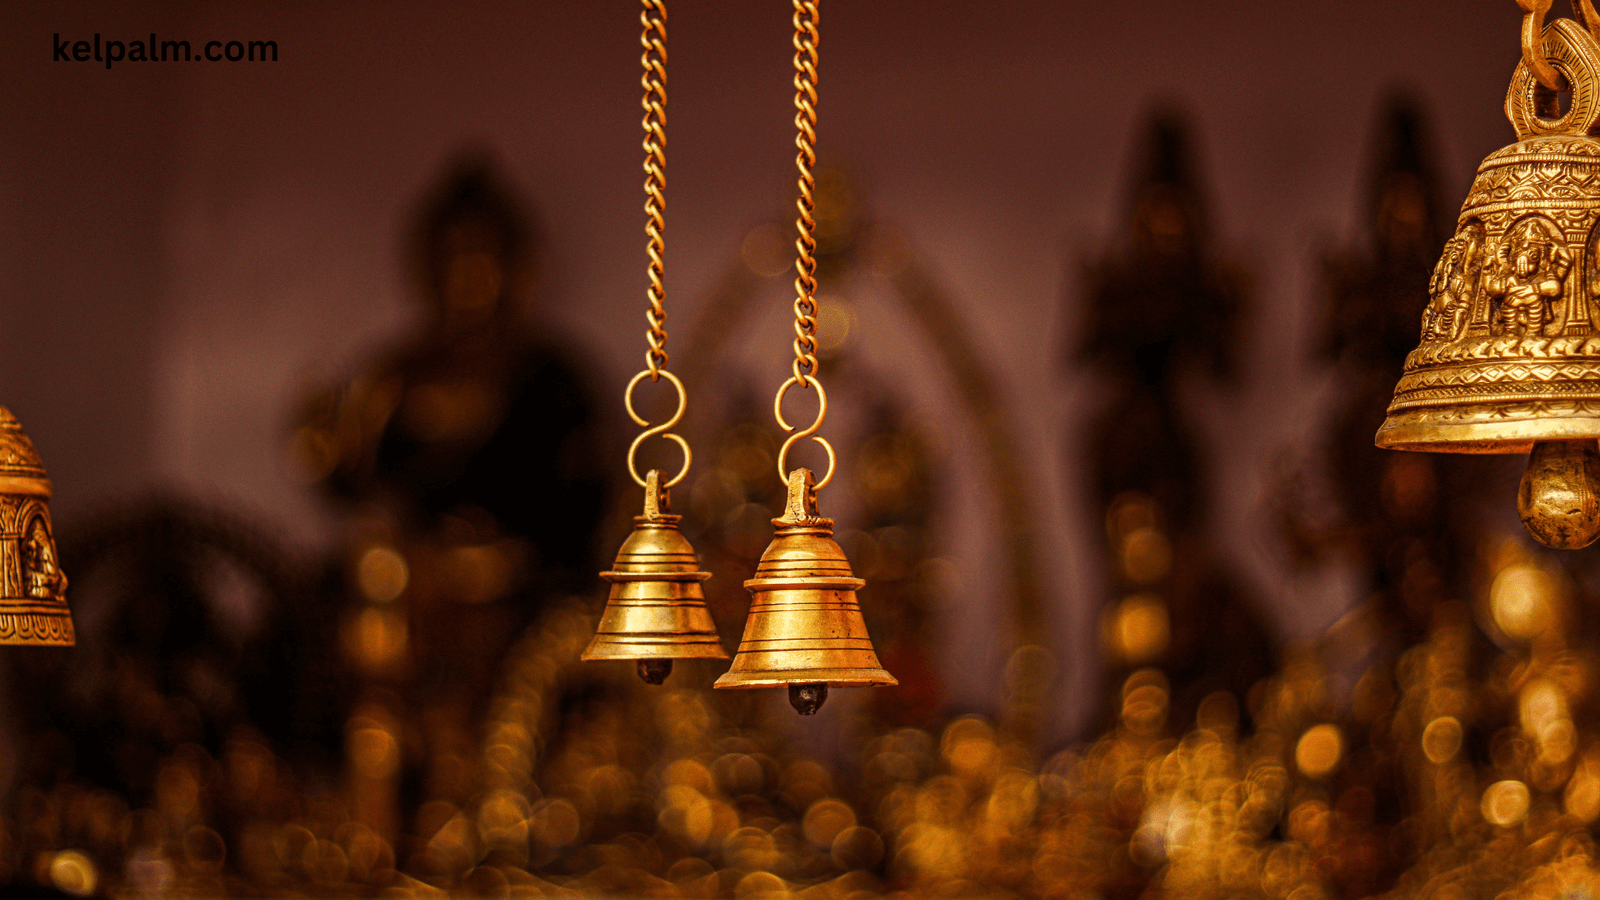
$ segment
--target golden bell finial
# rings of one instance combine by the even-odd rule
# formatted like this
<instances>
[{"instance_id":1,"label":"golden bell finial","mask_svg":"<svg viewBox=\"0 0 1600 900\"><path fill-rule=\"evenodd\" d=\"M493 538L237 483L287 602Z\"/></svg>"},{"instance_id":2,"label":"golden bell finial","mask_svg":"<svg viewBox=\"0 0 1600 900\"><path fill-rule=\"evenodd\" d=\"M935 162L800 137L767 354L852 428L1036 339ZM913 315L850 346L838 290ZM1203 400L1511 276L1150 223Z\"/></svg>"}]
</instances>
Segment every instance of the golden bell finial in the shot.
<instances>
[{"instance_id":1,"label":"golden bell finial","mask_svg":"<svg viewBox=\"0 0 1600 900\"><path fill-rule=\"evenodd\" d=\"M815 713L826 699L829 686L895 685L899 682L879 665L855 592L866 583L853 575L847 559L832 533L833 521L817 515L812 471L800 467L789 474L787 507L783 516L772 521L778 529L745 587L753 593L743 638L728 672L717 680L715 688L735 689L789 686L790 702L803 716Z\"/></svg>"},{"instance_id":2,"label":"golden bell finial","mask_svg":"<svg viewBox=\"0 0 1600 900\"><path fill-rule=\"evenodd\" d=\"M712 575L699 569L696 553L677 527L682 517L668 513L669 492L661 488L659 470L647 472L643 515L634 518L635 528L619 550L612 570L599 574L613 585L596 634L582 655L582 660L637 659L639 676L649 684L661 684L671 672L673 659L728 659L704 599L701 584Z\"/></svg>"},{"instance_id":3,"label":"golden bell finial","mask_svg":"<svg viewBox=\"0 0 1600 900\"><path fill-rule=\"evenodd\" d=\"M0 644L74 646L75 631L65 596L67 581L59 566L48 505L53 490L37 452L12 413L0 405Z\"/></svg>"},{"instance_id":4,"label":"golden bell finial","mask_svg":"<svg viewBox=\"0 0 1600 900\"><path fill-rule=\"evenodd\" d=\"M1600 83L1600 42L1575 20L1559 19L1543 29L1530 17L1522 60L1513 77L1505 107L1519 140L1484 160L1434 273L1419 346L1408 357L1385 421L1376 436L1376 446L1396 449L1477 453L1531 453L1517 501L1523 522L1535 538L1552 547L1575 550L1600 538L1600 258ZM1561 113L1556 88L1570 89L1570 107Z\"/></svg>"}]
</instances>

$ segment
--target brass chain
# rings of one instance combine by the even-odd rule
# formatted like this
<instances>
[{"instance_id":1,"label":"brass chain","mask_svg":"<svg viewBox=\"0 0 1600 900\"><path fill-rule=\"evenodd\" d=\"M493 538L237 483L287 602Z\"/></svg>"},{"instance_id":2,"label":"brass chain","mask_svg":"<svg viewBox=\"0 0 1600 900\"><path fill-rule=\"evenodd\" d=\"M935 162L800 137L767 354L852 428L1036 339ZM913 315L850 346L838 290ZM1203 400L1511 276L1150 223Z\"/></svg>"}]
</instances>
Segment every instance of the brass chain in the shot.
<instances>
[{"instance_id":1,"label":"brass chain","mask_svg":"<svg viewBox=\"0 0 1600 900\"><path fill-rule=\"evenodd\" d=\"M666 341L664 297L664 248L666 84L666 15L665 0L642 0L642 54L643 118L645 161L646 224L649 286L647 291L649 300L646 363L652 382L657 381L669 358L665 348Z\"/></svg>"},{"instance_id":2,"label":"brass chain","mask_svg":"<svg viewBox=\"0 0 1600 900\"><path fill-rule=\"evenodd\" d=\"M625 408L630 418L645 429L630 445L627 459L630 476L642 487L647 487L647 479L639 474L636 463L637 450L649 438L659 436L676 443L685 455L682 468L674 477L660 484L661 489L673 487L687 475L693 458L687 441L671 431L681 419L686 409L686 394L682 382L666 369L668 363L664 279L664 249L666 85L666 0L642 0L642 43L643 131L646 213L648 295L646 369L635 376L625 391ZM677 393L677 410L666 422L653 426L635 410L633 391L648 377L653 384L664 376Z\"/></svg>"},{"instance_id":3,"label":"brass chain","mask_svg":"<svg viewBox=\"0 0 1600 900\"><path fill-rule=\"evenodd\" d=\"M812 497L829 483L834 475L836 456L829 442L816 434L827 417L828 401L818 376L815 334L816 330L815 189L818 42L818 0L793 0L794 18L795 116L799 197L797 207L795 331L793 375L780 387L774 401L775 418L788 437L781 446L777 460L779 479L788 482L788 455L795 444L809 437L827 453L827 473L810 487ZM797 431L784 417L781 406L789 388L796 385L806 389L815 387L819 403L816 417L810 425Z\"/></svg>"},{"instance_id":4,"label":"brass chain","mask_svg":"<svg viewBox=\"0 0 1600 900\"><path fill-rule=\"evenodd\" d=\"M1552 65L1544 53L1543 42L1545 19L1553 4L1553 0L1517 0L1517 4L1524 12L1521 43L1523 61L1540 85L1551 91L1562 91L1570 88L1566 78ZM1600 19L1597 15L1593 0L1572 0L1573 18L1600 43Z\"/></svg>"},{"instance_id":5,"label":"brass chain","mask_svg":"<svg viewBox=\"0 0 1600 900\"><path fill-rule=\"evenodd\" d=\"M816 326L815 232L814 173L817 112L818 16L818 0L794 0L794 56L795 116L799 196L797 202L797 263L794 349L796 358L792 370L796 381L803 387L808 387L818 371L815 336Z\"/></svg>"}]
</instances>

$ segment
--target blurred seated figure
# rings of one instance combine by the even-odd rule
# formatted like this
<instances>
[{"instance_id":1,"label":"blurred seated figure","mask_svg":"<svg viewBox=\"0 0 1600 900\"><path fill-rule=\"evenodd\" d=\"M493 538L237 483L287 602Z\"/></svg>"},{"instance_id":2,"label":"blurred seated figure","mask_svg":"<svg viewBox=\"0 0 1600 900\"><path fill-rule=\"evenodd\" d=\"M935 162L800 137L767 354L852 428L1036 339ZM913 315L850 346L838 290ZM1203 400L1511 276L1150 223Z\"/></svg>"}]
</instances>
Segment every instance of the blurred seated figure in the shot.
<instances>
[{"instance_id":1,"label":"blurred seated figure","mask_svg":"<svg viewBox=\"0 0 1600 900\"><path fill-rule=\"evenodd\" d=\"M530 225L492 171L480 161L459 166L425 203L413 251L426 313L420 327L393 348L382 353L347 385L315 394L307 404L293 442L296 457L327 495L369 509L376 507L408 535L438 534L467 524L476 534L527 538L527 576L544 589L591 588L592 538L604 493L596 470L591 395L577 364L562 348L538 335L521 316L517 297L530 278Z\"/></svg>"},{"instance_id":2,"label":"blurred seated figure","mask_svg":"<svg viewBox=\"0 0 1600 900\"><path fill-rule=\"evenodd\" d=\"M530 278L534 234L517 203L487 164L473 160L457 166L425 201L412 250L425 313L418 327L391 349L381 353L347 384L315 393L304 406L291 452L321 491L351 513L344 575L356 594L341 630L345 654L367 685L351 722L382 722L408 753L373 784L358 781L356 804L372 804L366 818L388 837L397 833L399 812L431 799L463 800L477 778L466 760L508 646L540 611L568 592L595 590L595 532L606 496L598 470L592 396L575 360L523 320L517 301Z\"/></svg>"}]
</instances>

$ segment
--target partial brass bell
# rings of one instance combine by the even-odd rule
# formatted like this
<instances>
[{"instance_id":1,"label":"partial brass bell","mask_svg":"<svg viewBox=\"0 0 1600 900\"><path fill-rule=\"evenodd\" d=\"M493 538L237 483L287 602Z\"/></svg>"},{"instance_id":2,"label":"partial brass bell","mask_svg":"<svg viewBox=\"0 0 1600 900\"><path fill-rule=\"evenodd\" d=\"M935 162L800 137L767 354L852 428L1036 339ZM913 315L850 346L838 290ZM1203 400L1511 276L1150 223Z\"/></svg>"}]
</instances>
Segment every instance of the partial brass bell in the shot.
<instances>
[{"instance_id":1,"label":"partial brass bell","mask_svg":"<svg viewBox=\"0 0 1600 900\"><path fill-rule=\"evenodd\" d=\"M682 517L668 513L669 493L660 487L660 472L651 469L647 474L643 515L634 518L635 528L619 550L612 571L599 573L612 584L596 635L581 656L583 660L637 660L639 676L648 683L660 685L671 672L674 659L728 659L704 599L701 585L711 574L699 570L696 553L677 527Z\"/></svg>"},{"instance_id":2,"label":"partial brass bell","mask_svg":"<svg viewBox=\"0 0 1600 900\"><path fill-rule=\"evenodd\" d=\"M67 579L60 569L48 505L53 490L36 450L12 413L0 406L0 644L71 646L75 644L75 630L65 598Z\"/></svg>"},{"instance_id":3,"label":"partial brass bell","mask_svg":"<svg viewBox=\"0 0 1600 900\"><path fill-rule=\"evenodd\" d=\"M1562 115L1556 94L1536 80L1525 58L1514 73L1505 108L1519 140L1485 159L1432 278L1419 347L1410 354L1375 444L1384 448L1467 453L1532 453L1519 494L1519 509L1528 531L1547 545L1568 550L1586 546L1600 537L1600 260L1600 110L1600 44L1577 22L1560 18L1543 30L1542 54L1571 88L1569 109Z\"/></svg>"},{"instance_id":4,"label":"partial brass bell","mask_svg":"<svg viewBox=\"0 0 1600 900\"><path fill-rule=\"evenodd\" d=\"M789 686L790 702L803 716L815 713L826 700L828 688L895 684L899 682L879 665L855 592L866 583L853 575L848 561L832 534L833 520L817 516L812 472L802 467L789 474L787 512L772 523L778 528L746 587L752 592L752 601L741 643L728 672L716 681L715 688L739 689Z\"/></svg>"}]
</instances>

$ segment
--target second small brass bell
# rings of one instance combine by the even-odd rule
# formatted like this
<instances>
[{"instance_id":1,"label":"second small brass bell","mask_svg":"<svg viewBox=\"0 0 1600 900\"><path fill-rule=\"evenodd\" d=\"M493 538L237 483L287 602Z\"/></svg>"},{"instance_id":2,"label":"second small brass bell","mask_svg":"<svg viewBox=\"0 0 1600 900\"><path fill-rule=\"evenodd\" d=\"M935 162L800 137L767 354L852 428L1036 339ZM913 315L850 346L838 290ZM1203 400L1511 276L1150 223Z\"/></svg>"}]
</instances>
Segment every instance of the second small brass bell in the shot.
<instances>
[{"instance_id":1,"label":"second small brass bell","mask_svg":"<svg viewBox=\"0 0 1600 900\"><path fill-rule=\"evenodd\" d=\"M653 469L647 474L644 514L634 518L635 528L619 550L612 570L600 574L612 585L596 634L581 656L583 660L636 660L640 677L650 684L661 684L671 672L674 659L728 659L700 587L711 574L700 570L695 551L677 527L681 517L667 513L667 492L660 488L660 473Z\"/></svg>"},{"instance_id":2,"label":"second small brass bell","mask_svg":"<svg viewBox=\"0 0 1600 900\"><path fill-rule=\"evenodd\" d=\"M1563 115L1555 92L1538 83L1525 59L1513 75L1505 107L1519 141L1485 158L1432 278L1419 346L1409 356L1375 444L1384 448L1469 453L1531 453L1517 502L1527 530L1548 546L1574 550L1600 538L1600 256L1600 104L1600 44L1577 22L1560 18L1543 30L1542 53L1572 88L1570 106Z\"/></svg>"},{"instance_id":3,"label":"second small brass bell","mask_svg":"<svg viewBox=\"0 0 1600 900\"><path fill-rule=\"evenodd\" d=\"M75 629L65 597L67 579L60 569L48 506L53 491L38 454L16 418L5 408L0 406L0 644L71 646L75 644Z\"/></svg>"},{"instance_id":4,"label":"second small brass bell","mask_svg":"<svg viewBox=\"0 0 1600 900\"><path fill-rule=\"evenodd\" d=\"M787 512L772 523L778 528L746 587L753 597L742 640L728 671L714 683L717 689L789 687L790 702L803 716L815 713L827 698L828 688L895 684L899 682L879 664L855 592L866 583L854 576L848 561L832 533L833 521L817 516L811 471L801 468L789 474Z\"/></svg>"}]
</instances>

